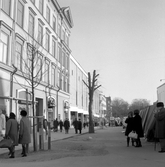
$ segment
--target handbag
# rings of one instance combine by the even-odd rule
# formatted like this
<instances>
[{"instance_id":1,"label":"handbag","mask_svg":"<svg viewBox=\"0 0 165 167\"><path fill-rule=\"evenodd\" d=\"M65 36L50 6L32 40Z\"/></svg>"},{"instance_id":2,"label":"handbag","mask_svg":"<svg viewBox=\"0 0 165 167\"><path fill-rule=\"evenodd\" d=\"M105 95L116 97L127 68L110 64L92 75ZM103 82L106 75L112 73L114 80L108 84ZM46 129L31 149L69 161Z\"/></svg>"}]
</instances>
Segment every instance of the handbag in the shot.
<instances>
[{"instance_id":1,"label":"handbag","mask_svg":"<svg viewBox=\"0 0 165 167\"><path fill-rule=\"evenodd\" d=\"M8 137L3 139L0 141L0 148L11 148L13 144L13 142L11 138Z\"/></svg>"},{"instance_id":2,"label":"handbag","mask_svg":"<svg viewBox=\"0 0 165 167\"><path fill-rule=\"evenodd\" d=\"M128 135L128 137L135 139L137 139L138 136L136 132L131 131Z\"/></svg>"}]
</instances>

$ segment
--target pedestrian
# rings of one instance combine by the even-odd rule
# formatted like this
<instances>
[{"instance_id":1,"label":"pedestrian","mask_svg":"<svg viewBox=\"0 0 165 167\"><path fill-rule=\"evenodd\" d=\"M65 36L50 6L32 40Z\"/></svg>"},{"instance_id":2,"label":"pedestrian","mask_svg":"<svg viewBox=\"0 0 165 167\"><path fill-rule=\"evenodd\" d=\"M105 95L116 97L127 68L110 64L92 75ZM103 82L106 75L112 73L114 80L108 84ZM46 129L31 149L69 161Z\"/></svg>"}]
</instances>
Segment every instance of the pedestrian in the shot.
<instances>
[{"instance_id":1,"label":"pedestrian","mask_svg":"<svg viewBox=\"0 0 165 167\"><path fill-rule=\"evenodd\" d=\"M9 153L10 157L8 158L15 158L15 154L14 156L15 150L15 146L19 145L18 144L18 130L19 128L18 123L15 118L16 117L14 113L11 112L8 120L6 124L6 134L5 136L10 138L13 142L13 144L11 148L9 148Z\"/></svg>"},{"instance_id":2,"label":"pedestrian","mask_svg":"<svg viewBox=\"0 0 165 167\"><path fill-rule=\"evenodd\" d=\"M19 138L19 143L22 144L22 157L23 157L27 156L29 144L31 142L30 127L30 122L28 118L27 119L27 114L26 110L21 110L20 114L22 117L20 121L20 125Z\"/></svg>"},{"instance_id":3,"label":"pedestrian","mask_svg":"<svg viewBox=\"0 0 165 167\"><path fill-rule=\"evenodd\" d=\"M139 110L137 109L135 110L134 110L133 125L133 131L137 133L137 139L135 140L136 142L136 146L134 147L142 147L141 141L140 138L144 137L144 135L142 127L142 119L140 115L139 114Z\"/></svg>"},{"instance_id":4,"label":"pedestrian","mask_svg":"<svg viewBox=\"0 0 165 167\"><path fill-rule=\"evenodd\" d=\"M63 128L63 121L61 119L59 123L60 128L60 132L62 132Z\"/></svg>"},{"instance_id":5,"label":"pedestrian","mask_svg":"<svg viewBox=\"0 0 165 167\"><path fill-rule=\"evenodd\" d=\"M76 117L74 121L73 120L73 125L75 130L75 134L77 134L78 130L78 121Z\"/></svg>"},{"instance_id":6,"label":"pedestrian","mask_svg":"<svg viewBox=\"0 0 165 167\"><path fill-rule=\"evenodd\" d=\"M57 118L53 121L54 132L58 132L58 126L59 124Z\"/></svg>"},{"instance_id":7,"label":"pedestrian","mask_svg":"<svg viewBox=\"0 0 165 167\"><path fill-rule=\"evenodd\" d=\"M65 133L68 134L69 133L70 123L67 117L64 122Z\"/></svg>"},{"instance_id":8,"label":"pedestrian","mask_svg":"<svg viewBox=\"0 0 165 167\"><path fill-rule=\"evenodd\" d=\"M4 114L2 113L2 109L0 109L0 134L1 136L5 136L6 122L6 118Z\"/></svg>"},{"instance_id":9,"label":"pedestrian","mask_svg":"<svg viewBox=\"0 0 165 167\"><path fill-rule=\"evenodd\" d=\"M79 119L78 124L79 135L80 133L81 135L82 128L82 124L81 119Z\"/></svg>"},{"instance_id":10,"label":"pedestrian","mask_svg":"<svg viewBox=\"0 0 165 167\"><path fill-rule=\"evenodd\" d=\"M160 149L159 153L164 153L165 151L165 112L164 103L162 102L158 102L156 106L157 106L157 110L154 113L155 121L156 119L155 132L154 137L158 139L159 139L161 150Z\"/></svg>"},{"instance_id":11,"label":"pedestrian","mask_svg":"<svg viewBox=\"0 0 165 167\"><path fill-rule=\"evenodd\" d=\"M129 133L133 130L133 113L131 110L128 114L128 116L125 121L126 125L127 123L125 134L126 137L127 135L127 147L129 147L130 137L128 137ZM134 145L134 139L131 138L132 144L133 147Z\"/></svg>"}]
</instances>

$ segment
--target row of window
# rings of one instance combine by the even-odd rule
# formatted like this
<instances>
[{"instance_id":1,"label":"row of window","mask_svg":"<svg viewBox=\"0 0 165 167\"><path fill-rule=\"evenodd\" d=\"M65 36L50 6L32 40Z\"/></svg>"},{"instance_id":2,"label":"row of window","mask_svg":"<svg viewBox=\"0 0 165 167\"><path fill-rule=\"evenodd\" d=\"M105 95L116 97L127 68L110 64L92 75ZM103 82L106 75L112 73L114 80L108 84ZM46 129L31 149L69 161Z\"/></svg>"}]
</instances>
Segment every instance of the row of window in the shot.
<instances>
[{"instance_id":1,"label":"row of window","mask_svg":"<svg viewBox=\"0 0 165 167\"><path fill-rule=\"evenodd\" d=\"M57 68L55 64L51 64L39 51L29 44L28 43L26 47L26 43L21 39L17 36L16 38L15 47L15 57L13 57L14 63L18 70L23 72L23 74L27 74L31 74L33 67L34 69L34 73L33 78L35 78L42 81L50 84L55 87L56 87L57 84L62 90L68 92L69 94L69 81L68 77L64 74L62 74L61 70ZM14 46L10 46L11 44L11 32L6 27L2 25L1 27L0 36L0 62L9 65L10 58L9 55L10 48ZM51 84L50 81L50 67L51 69ZM29 76L25 75L30 78L30 75Z\"/></svg>"}]
</instances>

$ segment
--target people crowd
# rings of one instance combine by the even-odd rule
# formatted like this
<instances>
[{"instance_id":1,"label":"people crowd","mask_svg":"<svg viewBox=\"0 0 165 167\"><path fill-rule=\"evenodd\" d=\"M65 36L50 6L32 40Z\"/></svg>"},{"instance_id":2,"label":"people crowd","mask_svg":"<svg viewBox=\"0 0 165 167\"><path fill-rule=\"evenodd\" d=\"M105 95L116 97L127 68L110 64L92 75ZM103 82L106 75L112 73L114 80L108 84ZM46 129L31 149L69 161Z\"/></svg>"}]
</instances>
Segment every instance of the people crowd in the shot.
<instances>
[{"instance_id":1,"label":"people crowd","mask_svg":"<svg viewBox=\"0 0 165 167\"><path fill-rule=\"evenodd\" d=\"M8 147L9 151L8 156L9 154L9 158L15 158L15 146L19 146L17 145L20 144L22 145L22 157L23 157L27 156L29 144L31 142L30 127L30 122L28 118L27 119L27 114L26 110L21 110L20 114L21 118L20 123L19 125L18 122L16 119L16 115L12 112L10 112L9 118L7 117L3 114L1 108L0 111L0 130L1 140L4 138L4 139L8 139L12 141L12 143L11 147ZM3 138L2 137L3 135Z\"/></svg>"}]
</instances>

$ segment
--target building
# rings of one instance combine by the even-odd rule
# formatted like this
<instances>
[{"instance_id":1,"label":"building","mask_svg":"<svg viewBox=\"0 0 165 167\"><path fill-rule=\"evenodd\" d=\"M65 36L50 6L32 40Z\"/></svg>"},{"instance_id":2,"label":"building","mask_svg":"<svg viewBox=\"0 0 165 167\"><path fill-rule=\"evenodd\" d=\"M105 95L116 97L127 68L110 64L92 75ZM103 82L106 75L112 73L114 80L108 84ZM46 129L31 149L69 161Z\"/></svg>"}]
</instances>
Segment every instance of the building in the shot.
<instances>
[{"instance_id":1,"label":"building","mask_svg":"<svg viewBox=\"0 0 165 167\"><path fill-rule=\"evenodd\" d=\"M61 8L56 0L0 0L0 106L8 115L11 111L15 113L18 120L20 110L24 108L28 110L29 116L33 116L31 104L32 100L32 94L30 80L31 73L28 73L30 58L35 56L33 63L37 63L34 70L30 69L37 77L33 80L40 85L35 87L34 97L35 103L35 115L40 116L44 115L49 121L51 121L56 118L61 119L68 117L70 92L70 67L69 63L71 50L69 46L69 40L73 24L71 12L69 7ZM41 69L41 71L37 71L37 69ZM41 82L38 81L41 77Z\"/></svg>"},{"instance_id":2,"label":"building","mask_svg":"<svg viewBox=\"0 0 165 167\"><path fill-rule=\"evenodd\" d=\"M157 88L157 96L158 102L163 102L165 105L165 83L163 84L158 87Z\"/></svg>"},{"instance_id":3,"label":"building","mask_svg":"<svg viewBox=\"0 0 165 167\"><path fill-rule=\"evenodd\" d=\"M88 89L86 85L84 83L85 82L88 83L88 78L87 74L81 66L71 54L70 59L70 119L72 123L75 118L80 119L84 122L88 121ZM84 82L83 81L84 79Z\"/></svg>"},{"instance_id":4,"label":"building","mask_svg":"<svg viewBox=\"0 0 165 167\"><path fill-rule=\"evenodd\" d=\"M28 112L28 115L32 117L35 116L44 116L48 121L52 122L55 118L62 119L68 118L72 122L74 118L79 118L84 122L88 121L88 89L83 81L88 82L88 76L85 71L71 54L71 50L69 46L69 42L73 23L71 12L69 7L60 7L56 0L0 0L0 106L8 116L11 111L16 114L18 121L20 117L20 110L25 108ZM95 118L100 117L100 110L99 97L100 91L96 90L94 94L93 103L93 114ZM34 92L35 110L32 110L32 97L33 99L32 83L34 83Z\"/></svg>"}]
</instances>

